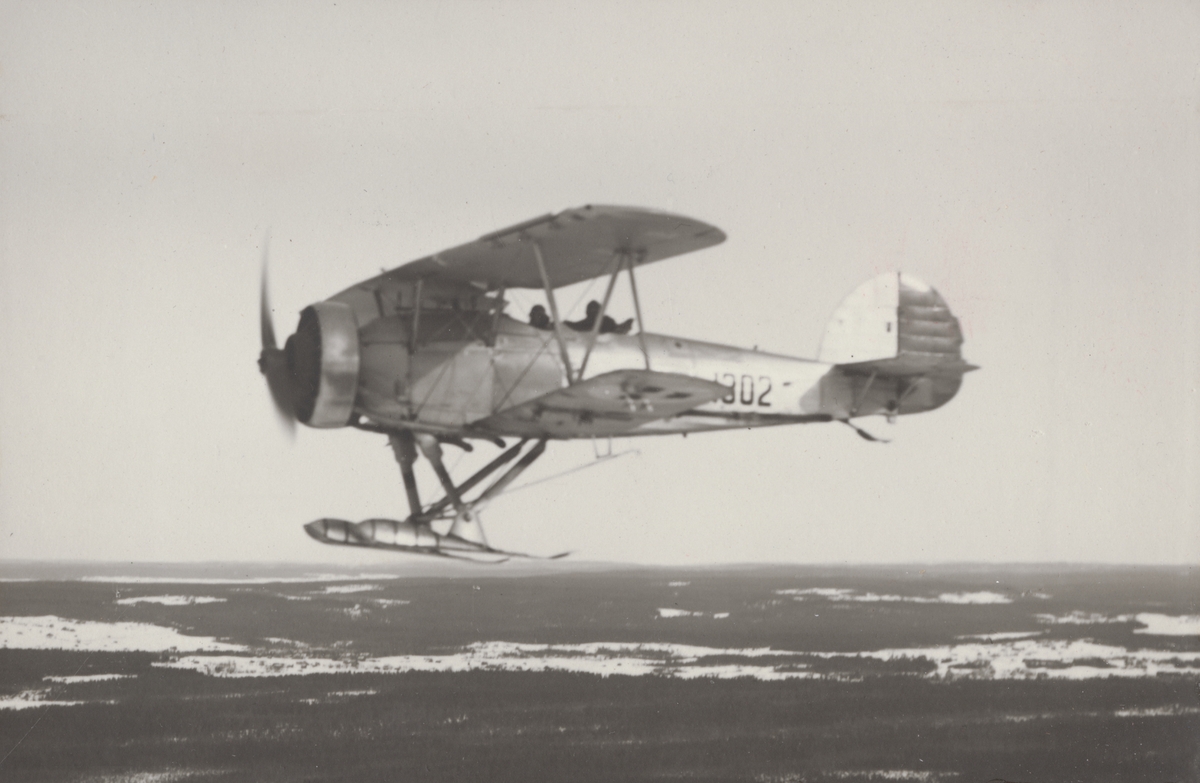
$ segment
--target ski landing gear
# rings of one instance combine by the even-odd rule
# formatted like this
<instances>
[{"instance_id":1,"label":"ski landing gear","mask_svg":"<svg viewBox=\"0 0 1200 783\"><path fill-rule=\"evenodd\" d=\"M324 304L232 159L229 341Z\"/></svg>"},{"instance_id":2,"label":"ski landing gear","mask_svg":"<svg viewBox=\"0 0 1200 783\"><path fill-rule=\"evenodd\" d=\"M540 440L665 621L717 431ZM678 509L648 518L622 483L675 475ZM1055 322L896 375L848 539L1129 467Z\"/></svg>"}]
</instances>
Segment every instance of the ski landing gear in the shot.
<instances>
[{"instance_id":1,"label":"ski landing gear","mask_svg":"<svg viewBox=\"0 0 1200 783\"><path fill-rule=\"evenodd\" d=\"M479 512L492 499L500 494L546 450L546 438L540 439L513 465L474 499L466 500L465 495L502 467L518 457L530 441L524 440L509 448L462 483L455 486L443 462L441 445L434 435L405 430L387 431L390 445L400 467L411 514L406 520L370 519L357 523L327 518L317 520L305 526L305 532L322 543L368 547L491 563L502 562L512 557L544 559L537 556L497 549L489 545L480 523ZM429 461L445 493L444 498L422 508L413 468L419 454ZM565 552L546 559L557 559L569 554Z\"/></svg>"}]
</instances>

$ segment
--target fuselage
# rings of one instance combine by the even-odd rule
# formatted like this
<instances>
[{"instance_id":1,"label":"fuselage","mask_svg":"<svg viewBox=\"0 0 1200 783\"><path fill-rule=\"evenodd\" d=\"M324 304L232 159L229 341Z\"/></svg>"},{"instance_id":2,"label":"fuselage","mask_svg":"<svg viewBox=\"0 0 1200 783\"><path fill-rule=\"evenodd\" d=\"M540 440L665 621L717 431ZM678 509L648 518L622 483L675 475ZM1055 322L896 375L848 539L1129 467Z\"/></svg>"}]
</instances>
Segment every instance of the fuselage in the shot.
<instances>
[{"instance_id":1,"label":"fuselage","mask_svg":"<svg viewBox=\"0 0 1200 783\"><path fill-rule=\"evenodd\" d=\"M497 413L569 385L570 379L554 331L538 329L502 314L484 336L472 340L453 334L455 323L424 325L435 338L409 350L407 321L399 317L377 319L360 333L362 357L356 411L379 424L463 431ZM848 418L855 401L855 382L832 365L811 360L651 333L636 335L598 334L562 329L573 377L586 379L616 370L644 368L714 381L730 389L724 397L682 414L646 423L628 435L666 434ZM435 339L441 333L458 339ZM500 436L513 433L490 431Z\"/></svg>"}]
</instances>

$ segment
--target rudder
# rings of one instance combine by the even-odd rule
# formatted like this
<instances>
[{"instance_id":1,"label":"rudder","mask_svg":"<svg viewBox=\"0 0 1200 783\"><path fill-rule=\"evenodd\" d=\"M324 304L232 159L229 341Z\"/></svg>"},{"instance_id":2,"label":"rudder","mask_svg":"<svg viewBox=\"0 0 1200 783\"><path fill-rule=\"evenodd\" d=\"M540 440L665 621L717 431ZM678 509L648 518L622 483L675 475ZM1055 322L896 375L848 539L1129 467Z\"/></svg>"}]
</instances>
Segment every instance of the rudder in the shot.
<instances>
[{"instance_id":1,"label":"rudder","mask_svg":"<svg viewBox=\"0 0 1200 783\"><path fill-rule=\"evenodd\" d=\"M835 365L837 373L845 378L853 391L846 413L850 416L914 413L933 409L947 403L958 391L963 374L977 368L962 359L963 338L960 324L941 295L933 288L909 273L886 273L864 283L842 302L827 326L821 343L820 360Z\"/></svg>"}]
</instances>

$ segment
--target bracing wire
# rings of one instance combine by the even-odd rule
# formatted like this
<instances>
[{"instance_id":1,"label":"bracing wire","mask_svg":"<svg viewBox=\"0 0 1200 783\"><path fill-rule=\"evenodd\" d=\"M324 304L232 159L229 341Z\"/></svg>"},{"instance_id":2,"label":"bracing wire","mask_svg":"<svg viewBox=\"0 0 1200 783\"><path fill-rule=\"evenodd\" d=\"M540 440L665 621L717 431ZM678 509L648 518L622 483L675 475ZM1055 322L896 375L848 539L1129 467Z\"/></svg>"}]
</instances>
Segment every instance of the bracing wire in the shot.
<instances>
[{"instance_id":1,"label":"bracing wire","mask_svg":"<svg viewBox=\"0 0 1200 783\"><path fill-rule=\"evenodd\" d=\"M602 456L592 461L544 478L507 490L502 494L507 495L574 473L584 470L629 454L640 454L640 450L636 449L629 449L624 451L609 455Z\"/></svg>"}]
</instances>

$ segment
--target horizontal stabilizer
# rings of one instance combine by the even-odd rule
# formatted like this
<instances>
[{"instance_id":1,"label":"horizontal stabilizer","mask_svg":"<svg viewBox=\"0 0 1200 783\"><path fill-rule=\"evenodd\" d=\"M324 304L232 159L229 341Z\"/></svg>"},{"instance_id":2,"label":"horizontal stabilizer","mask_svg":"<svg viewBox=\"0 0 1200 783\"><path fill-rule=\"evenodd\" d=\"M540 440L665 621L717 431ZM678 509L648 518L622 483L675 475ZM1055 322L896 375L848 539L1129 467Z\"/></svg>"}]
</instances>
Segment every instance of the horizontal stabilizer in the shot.
<instances>
[{"instance_id":1,"label":"horizontal stabilizer","mask_svg":"<svg viewBox=\"0 0 1200 783\"><path fill-rule=\"evenodd\" d=\"M472 427L484 430L495 429L528 437L567 437L608 436L625 434L648 422L668 418L716 400L729 393L728 387L706 380L680 374L631 369L609 372L552 392L473 423Z\"/></svg>"}]
</instances>

